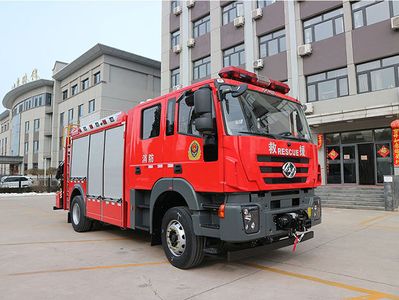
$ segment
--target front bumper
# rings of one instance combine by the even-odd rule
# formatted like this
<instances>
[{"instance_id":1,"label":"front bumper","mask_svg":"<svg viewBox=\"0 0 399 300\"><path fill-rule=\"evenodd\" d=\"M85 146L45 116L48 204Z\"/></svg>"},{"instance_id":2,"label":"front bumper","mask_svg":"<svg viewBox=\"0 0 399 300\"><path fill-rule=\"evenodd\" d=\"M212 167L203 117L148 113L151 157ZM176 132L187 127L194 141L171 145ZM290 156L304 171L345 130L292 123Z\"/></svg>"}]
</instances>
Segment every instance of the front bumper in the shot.
<instances>
[{"instance_id":1,"label":"front bumper","mask_svg":"<svg viewBox=\"0 0 399 300\"><path fill-rule=\"evenodd\" d=\"M309 228L321 223L321 206L318 207L320 211L316 214L313 208L315 202L320 203L320 198L315 196L312 190L306 191L301 191L296 194L290 193L288 190L285 194L280 192L274 194L270 192L263 195L253 194L230 194L226 195L225 204L224 217L213 221L218 222L213 228L205 228L201 224L200 219L193 215L194 229L197 235L201 235L218 238L223 241L234 243L250 242L266 238L270 240L278 240L282 237L288 236L289 230L282 230L278 228L275 222L276 216L283 214L299 212L305 213L309 216L310 224ZM242 209L247 206L256 206L259 210L259 217L258 232L250 233L245 232Z\"/></svg>"},{"instance_id":2,"label":"front bumper","mask_svg":"<svg viewBox=\"0 0 399 300\"><path fill-rule=\"evenodd\" d=\"M288 237L283 239L263 245L254 247L237 250L227 251L227 260L230 261L240 260L246 258L264 254L266 252L293 245L295 241L295 237ZM301 242L311 239L315 236L313 231L306 232L301 240Z\"/></svg>"}]
</instances>

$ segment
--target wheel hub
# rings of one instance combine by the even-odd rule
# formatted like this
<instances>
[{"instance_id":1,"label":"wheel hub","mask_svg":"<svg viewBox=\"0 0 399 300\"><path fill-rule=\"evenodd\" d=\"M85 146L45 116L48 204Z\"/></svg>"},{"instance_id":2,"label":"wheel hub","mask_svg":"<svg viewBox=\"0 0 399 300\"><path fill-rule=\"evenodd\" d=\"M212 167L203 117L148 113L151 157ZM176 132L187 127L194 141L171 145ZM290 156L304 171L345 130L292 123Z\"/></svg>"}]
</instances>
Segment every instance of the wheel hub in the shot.
<instances>
[{"instance_id":1,"label":"wheel hub","mask_svg":"<svg viewBox=\"0 0 399 300\"><path fill-rule=\"evenodd\" d=\"M181 256L184 252L186 247L186 237L184 229L180 222L176 220L171 220L173 221L170 221L167 227L166 235L166 239L169 250L171 251L173 255L177 256Z\"/></svg>"},{"instance_id":2,"label":"wheel hub","mask_svg":"<svg viewBox=\"0 0 399 300\"><path fill-rule=\"evenodd\" d=\"M79 203L75 203L72 210L72 218L75 225L79 224L80 220L80 208L78 204Z\"/></svg>"}]
</instances>

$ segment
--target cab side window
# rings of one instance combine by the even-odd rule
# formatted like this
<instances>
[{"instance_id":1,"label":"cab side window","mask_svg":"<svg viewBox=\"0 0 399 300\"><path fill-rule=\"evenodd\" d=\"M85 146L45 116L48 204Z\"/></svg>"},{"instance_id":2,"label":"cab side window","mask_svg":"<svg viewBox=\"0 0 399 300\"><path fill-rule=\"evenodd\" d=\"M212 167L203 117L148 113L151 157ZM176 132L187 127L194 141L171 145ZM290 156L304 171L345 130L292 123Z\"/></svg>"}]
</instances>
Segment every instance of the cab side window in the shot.
<instances>
[{"instance_id":1,"label":"cab side window","mask_svg":"<svg viewBox=\"0 0 399 300\"><path fill-rule=\"evenodd\" d=\"M169 100L168 101L167 108L166 127L166 135L169 136L174 134L175 115L175 111L176 101L175 99L171 99Z\"/></svg>"},{"instance_id":2,"label":"cab side window","mask_svg":"<svg viewBox=\"0 0 399 300\"><path fill-rule=\"evenodd\" d=\"M141 132L141 137L143 140L159 136L160 132L161 107L161 105L159 104L149 108L143 109L142 113Z\"/></svg>"},{"instance_id":3,"label":"cab side window","mask_svg":"<svg viewBox=\"0 0 399 300\"><path fill-rule=\"evenodd\" d=\"M194 97L187 97L182 99L179 103L179 109L178 128L178 132L182 134L200 136L200 133L196 130L194 122L195 116L194 109L194 105L192 99Z\"/></svg>"}]
</instances>

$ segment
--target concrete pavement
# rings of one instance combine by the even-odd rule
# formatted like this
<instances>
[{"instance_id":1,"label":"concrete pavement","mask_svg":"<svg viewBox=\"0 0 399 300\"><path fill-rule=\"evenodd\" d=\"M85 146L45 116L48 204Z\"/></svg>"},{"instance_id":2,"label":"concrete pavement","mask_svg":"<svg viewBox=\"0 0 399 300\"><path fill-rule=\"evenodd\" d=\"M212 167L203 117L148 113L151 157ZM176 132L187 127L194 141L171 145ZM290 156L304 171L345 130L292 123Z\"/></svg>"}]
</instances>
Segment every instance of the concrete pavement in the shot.
<instances>
[{"instance_id":1,"label":"concrete pavement","mask_svg":"<svg viewBox=\"0 0 399 300\"><path fill-rule=\"evenodd\" d=\"M167 262L160 246L150 247L148 235L112 227L86 233L76 233L66 221L66 211L52 211L54 196L14 196L0 195L0 299L19 299L23 297L30 299L86 299L90 297L97 299L115 298L126 299L237 299L241 298L264 299L399 299L399 213L337 209L323 209L323 224L314 228L315 238L300 244L294 254L290 246L258 257L228 264L224 259L207 259L201 267L185 271L174 268Z\"/></svg>"}]
</instances>

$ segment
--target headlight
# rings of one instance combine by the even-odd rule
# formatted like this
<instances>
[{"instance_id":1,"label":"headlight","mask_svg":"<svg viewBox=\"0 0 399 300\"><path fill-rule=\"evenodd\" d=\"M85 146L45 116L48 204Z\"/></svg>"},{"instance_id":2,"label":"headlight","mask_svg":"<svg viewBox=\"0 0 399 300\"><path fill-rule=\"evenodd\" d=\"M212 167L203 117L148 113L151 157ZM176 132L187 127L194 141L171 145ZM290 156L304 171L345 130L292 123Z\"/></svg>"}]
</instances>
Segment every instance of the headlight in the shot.
<instances>
[{"instance_id":1,"label":"headlight","mask_svg":"<svg viewBox=\"0 0 399 300\"><path fill-rule=\"evenodd\" d=\"M321 201L319 197L314 197L313 201L313 205L312 207L314 220L317 220L321 218Z\"/></svg>"},{"instance_id":2,"label":"headlight","mask_svg":"<svg viewBox=\"0 0 399 300\"><path fill-rule=\"evenodd\" d=\"M247 234L259 232L259 207L257 206L246 206L242 208L242 213L243 219L244 229Z\"/></svg>"}]
</instances>

